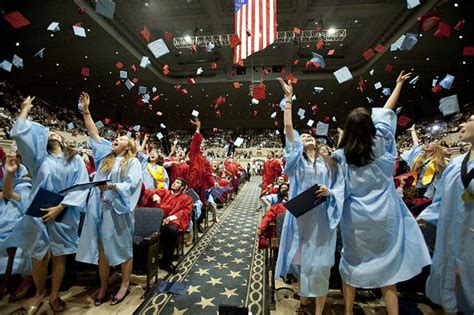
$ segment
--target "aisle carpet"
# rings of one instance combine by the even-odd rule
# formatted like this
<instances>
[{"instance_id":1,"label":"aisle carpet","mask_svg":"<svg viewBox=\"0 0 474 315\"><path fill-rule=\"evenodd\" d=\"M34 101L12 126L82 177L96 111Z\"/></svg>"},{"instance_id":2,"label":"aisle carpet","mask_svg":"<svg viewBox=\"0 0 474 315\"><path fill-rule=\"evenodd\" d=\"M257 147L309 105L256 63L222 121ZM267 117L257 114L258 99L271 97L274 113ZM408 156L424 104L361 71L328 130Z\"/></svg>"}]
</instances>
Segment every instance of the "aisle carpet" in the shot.
<instances>
[{"instance_id":1,"label":"aisle carpet","mask_svg":"<svg viewBox=\"0 0 474 315\"><path fill-rule=\"evenodd\" d=\"M261 213L254 212L258 203L259 177L253 177L250 182L244 184L235 200L224 210L220 212L221 223L213 224L210 228L186 256L179 266L179 273L171 276L164 280L189 283L189 287L185 295L159 294L155 292L141 304L134 314L217 314L219 305L247 306L253 314L267 314L266 306L264 270L264 254L258 251L255 232L261 219Z\"/></svg>"}]
</instances>

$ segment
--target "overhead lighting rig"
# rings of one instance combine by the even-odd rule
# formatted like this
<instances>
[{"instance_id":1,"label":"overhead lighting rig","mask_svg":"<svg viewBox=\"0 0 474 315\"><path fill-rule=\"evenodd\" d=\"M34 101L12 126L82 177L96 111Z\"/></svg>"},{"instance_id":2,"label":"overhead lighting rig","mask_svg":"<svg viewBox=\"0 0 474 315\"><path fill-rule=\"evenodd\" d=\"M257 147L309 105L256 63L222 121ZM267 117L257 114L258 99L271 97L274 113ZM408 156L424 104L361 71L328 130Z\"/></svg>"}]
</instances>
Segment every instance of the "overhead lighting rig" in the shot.
<instances>
[{"instance_id":1,"label":"overhead lighting rig","mask_svg":"<svg viewBox=\"0 0 474 315\"><path fill-rule=\"evenodd\" d=\"M277 37L274 43L276 44L281 43L292 43L296 40L302 43L306 43L315 42L321 39L322 40L328 42L337 42L345 40L347 29L336 29L332 28L327 30L302 30L301 34L297 35L292 31L283 31L277 32ZM176 49L186 49L191 48L193 44L198 47L207 47L209 43L213 43L217 46L229 46L230 38L235 34L223 34L219 35L213 35L191 36L177 37L173 38L173 44Z\"/></svg>"}]
</instances>

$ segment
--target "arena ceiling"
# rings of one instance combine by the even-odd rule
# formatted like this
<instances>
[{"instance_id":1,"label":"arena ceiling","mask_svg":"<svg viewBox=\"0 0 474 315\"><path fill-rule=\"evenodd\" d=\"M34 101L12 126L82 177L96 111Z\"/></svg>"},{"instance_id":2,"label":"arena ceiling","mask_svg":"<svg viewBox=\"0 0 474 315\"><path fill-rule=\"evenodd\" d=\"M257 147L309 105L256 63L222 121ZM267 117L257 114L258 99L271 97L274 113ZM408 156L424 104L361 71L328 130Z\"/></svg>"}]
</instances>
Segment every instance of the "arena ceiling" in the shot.
<instances>
[{"instance_id":1,"label":"arena ceiling","mask_svg":"<svg viewBox=\"0 0 474 315\"><path fill-rule=\"evenodd\" d=\"M11 73L0 70L0 78L12 81L24 92L38 95L54 106L75 108L80 91L88 91L92 97L92 111L96 119L107 117L127 123L154 127L162 123L171 128L191 128L189 122L192 110L199 110L204 128L273 128L276 122L282 123L282 115L278 109L275 120L271 116L283 95L275 79L282 76L281 69L299 79L294 88L297 98L294 107L306 109L305 119L296 123L303 127L310 118L316 121L336 117L332 127L342 123L346 114L357 106L382 106L387 98L374 84L381 81L383 87L393 88L395 79L401 69L411 70L420 78L414 87L407 84L400 100L403 115L416 119L438 115L438 101L442 97L458 93L461 106L472 102L473 57L463 57L463 47L473 45L473 1L449 1L421 0L421 5L408 10L405 0L277 0L277 31L308 30L336 28L347 30L343 41L328 41L320 50L316 50L316 40L302 43L297 39L288 43L275 44L245 61L244 67L234 65L232 48L217 45L211 52L200 46L196 52L189 48L177 49L171 40L165 40L171 52L158 59L154 58L140 32L146 26L150 32L152 41L162 38L169 31L173 37L198 36L234 33L233 0L117 0L113 19L96 14L94 1L86 0L63 1L51 0L0 1L0 6L4 13L19 11L32 23L16 30L3 19L0 20L1 36L0 60L11 60L14 53L24 59L24 69L13 68ZM419 33L417 18L434 11L439 13L441 20L454 27L460 20L467 19L461 31L452 30L449 38L434 36L434 30ZM421 35L411 51L390 51L390 45L407 32ZM252 106L248 86L261 79L266 84L267 98ZM431 92L433 78L443 79L447 73L455 76L453 88L436 93ZM313 51L323 55L327 66L323 69L306 69L305 65ZM146 86L149 91L156 86L156 92L151 92L152 106L138 104L138 86ZM331 73L346 65L355 78L340 85ZM137 78L138 82L130 91L120 79L116 62L121 62L129 78ZM386 49L368 61L362 56L366 50L383 44ZM227 99L220 107L221 118L217 118L211 102L222 95ZM86 30L87 38L74 36L72 26L79 22ZM142 56L150 57L151 64L145 69L139 67ZM46 31L51 22L59 22L60 32ZM361 77L365 80L366 88L363 93L357 88ZM42 59L33 55L42 48L46 48ZM83 67L90 68L89 76L85 77L80 73ZM177 84L189 91L186 95L176 89ZM165 76L162 69L165 64L169 66L169 73ZM314 86L325 88L321 93L315 92ZM195 78L196 84L188 84L188 78ZM239 89L234 89L234 82L242 83ZM197 68L203 68L203 74L196 75ZM389 72L384 69L389 65L394 68ZM85 8L85 14L78 12L81 7ZM374 102L369 104L367 98L371 98ZM216 69L211 68L212 63L217 65ZM319 108L312 112L314 104Z\"/></svg>"}]
</instances>

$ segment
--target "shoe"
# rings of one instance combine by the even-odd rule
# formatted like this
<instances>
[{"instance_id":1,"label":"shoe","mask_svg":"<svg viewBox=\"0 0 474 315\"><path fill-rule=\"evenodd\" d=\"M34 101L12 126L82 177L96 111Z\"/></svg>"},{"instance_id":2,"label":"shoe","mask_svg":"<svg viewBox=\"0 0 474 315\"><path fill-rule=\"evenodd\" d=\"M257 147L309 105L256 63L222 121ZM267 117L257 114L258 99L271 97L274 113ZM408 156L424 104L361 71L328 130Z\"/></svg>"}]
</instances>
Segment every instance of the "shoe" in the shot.
<instances>
[{"instance_id":1,"label":"shoe","mask_svg":"<svg viewBox=\"0 0 474 315\"><path fill-rule=\"evenodd\" d=\"M120 299L118 299L114 296L111 301L110 304L111 305L115 305L119 304L129 295L130 291L128 288L124 296Z\"/></svg>"},{"instance_id":2,"label":"shoe","mask_svg":"<svg viewBox=\"0 0 474 315\"><path fill-rule=\"evenodd\" d=\"M160 263L159 268L168 272L172 274L176 274L177 272L177 268L170 263L168 264L161 264Z\"/></svg>"},{"instance_id":3,"label":"shoe","mask_svg":"<svg viewBox=\"0 0 474 315\"><path fill-rule=\"evenodd\" d=\"M58 297L53 301L50 300L49 303L50 306L53 311L53 312L57 313L62 312L66 309L66 303L60 298Z\"/></svg>"},{"instance_id":4,"label":"shoe","mask_svg":"<svg viewBox=\"0 0 474 315\"><path fill-rule=\"evenodd\" d=\"M203 232L204 234L204 229L200 224L198 227L198 232L202 234Z\"/></svg>"},{"instance_id":5,"label":"shoe","mask_svg":"<svg viewBox=\"0 0 474 315\"><path fill-rule=\"evenodd\" d=\"M193 244L193 233L192 231L187 233L186 232L186 237L185 246L189 247L190 246Z\"/></svg>"}]
</instances>

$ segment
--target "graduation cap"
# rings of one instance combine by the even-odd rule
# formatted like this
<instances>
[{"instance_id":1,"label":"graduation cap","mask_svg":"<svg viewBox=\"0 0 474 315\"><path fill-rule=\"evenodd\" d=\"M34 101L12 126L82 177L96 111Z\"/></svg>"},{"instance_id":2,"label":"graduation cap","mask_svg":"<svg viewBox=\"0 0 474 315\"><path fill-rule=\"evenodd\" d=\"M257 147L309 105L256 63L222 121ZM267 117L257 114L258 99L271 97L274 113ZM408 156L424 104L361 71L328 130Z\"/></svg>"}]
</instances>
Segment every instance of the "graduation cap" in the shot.
<instances>
[{"instance_id":1,"label":"graduation cap","mask_svg":"<svg viewBox=\"0 0 474 315\"><path fill-rule=\"evenodd\" d=\"M374 69L371 69L369 72L369 73L372 77L374 74Z\"/></svg>"},{"instance_id":2,"label":"graduation cap","mask_svg":"<svg viewBox=\"0 0 474 315\"><path fill-rule=\"evenodd\" d=\"M48 26L47 30L49 31L56 32L60 31L59 23L57 22L53 22Z\"/></svg>"},{"instance_id":3,"label":"graduation cap","mask_svg":"<svg viewBox=\"0 0 474 315\"><path fill-rule=\"evenodd\" d=\"M463 56L474 56L474 46L466 46L468 47L464 47L463 52Z\"/></svg>"},{"instance_id":4,"label":"graduation cap","mask_svg":"<svg viewBox=\"0 0 474 315\"><path fill-rule=\"evenodd\" d=\"M148 42L150 41L151 34L147 27L145 26L144 26L142 31L140 31L140 34L145 41Z\"/></svg>"},{"instance_id":5,"label":"graduation cap","mask_svg":"<svg viewBox=\"0 0 474 315\"><path fill-rule=\"evenodd\" d=\"M328 134L329 126L330 125L322 122L318 122L316 126L316 135L319 136L327 136Z\"/></svg>"},{"instance_id":6,"label":"graduation cap","mask_svg":"<svg viewBox=\"0 0 474 315\"><path fill-rule=\"evenodd\" d=\"M125 84L129 91L130 90L131 90L135 84L131 81L128 79L127 79L125 83Z\"/></svg>"},{"instance_id":7,"label":"graduation cap","mask_svg":"<svg viewBox=\"0 0 474 315\"><path fill-rule=\"evenodd\" d=\"M365 81L363 79L361 75L358 83L359 89L362 92L366 91L365 90L366 84L365 86Z\"/></svg>"},{"instance_id":8,"label":"graduation cap","mask_svg":"<svg viewBox=\"0 0 474 315\"><path fill-rule=\"evenodd\" d=\"M87 77L89 77L90 73L90 69L86 67L83 67L81 70L81 72L82 76Z\"/></svg>"},{"instance_id":9,"label":"graduation cap","mask_svg":"<svg viewBox=\"0 0 474 315\"><path fill-rule=\"evenodd\" d=\"M268 75L269 73L270 72L266 69L263 69L263 73L264 75Z\"/></svg>"},{"instance_id":10,"label":"graduation cap","mask_svg":"<svg viewBox=\"0 0 474 315\"><path fill-rule=\"evenodd\" d=\"M454 29L457 31L459 31L463 29L465 25L465 19L463 19L459 21L458 22L455 26Z\"/></svg>"},{"instance_id":11,"label":"graduation cap","mask_svg":"<svg viewBox=\"0 0 474 315\"><path fill-rule=\"evenodd\" d=\"M145 68L150 64L152 63L149 61L149 57L145 56L143 56L140 63L140 67Z\"/></svg>"},{"instance_id":12,"label":"graduation cap","mask_svg":"<svg viewBox=\"0 0 474 315\"><path fill-rule=\"evenodd\" d=\"M46 48L43 48L39 50L34 56L34 57L38 57L43 58L44 56L44 52Z\"/></svg>"},{"instance_id":13,"label":"graduation cap","mask_svg":"<svg viewBox=\"0 0 474 315\"><path fill-rule=\"evenodd\" d=\"M395 113L398 115L401 111L403 107L401 106L397 108L396 107Z\"/></svg>"},{"instance_id":14,"label":"graduation cap","mask_svg":"<svg viewBox=\"0 0 474 315\"><path fill-rule=\"evenodd\" d=\"M159 39L157 40L152 42L147 45L147 46L153 54L156 59L157 57L157 59L166 54L170 52L166 44L163 39Z\"/></svg>"},{"instance_id":15,"label":"graduation cap","mask_svg":"<svg viewBox=\"0 0 474 315\"><path fill-rule=\"evenodd\" d=\"M285 78L288 82L289 81L293 84L297 84L298 80L298 79L291 74L290 74Z\"/></svg>"},{"instance_id":16,"label":"graduation cap","mask_svg":"<svg viewBox=\"0 0 474 315\"><path fill-rule=\"evenodd\" d=\"M270 117L273 119L275 119L277 115L277 112L273 112Z\"/></svg>"},{"instance_id":17,"label":"graduation cap","mask_svg":"<svg viewBox=\"0 0 474 315\"><path fill-rule=\"evenodd\" d=\"M86 8L81 6L80 8L79 6L78 12L81 16L82 15L86 12Z\"/></svg>"},{"instance_id":18,"label":"graduation cap","mask_svg":"<svg viewBox=\"0 0 474 315\"><path fill-rule=\"evenodd\" d=\"M114 15L116 4L114 1L110 0L96 0L96 12L112 20Z\"/></svg>"},{"instance_id":19,"label":"graduation cap","mask_svg":"<svg viewBox=\"0 0 474 315\"><path fill-rule=\"evenodd\" d=\"M138 132L140 130L141 126L139 125L135 125L133 128L134 131Z\"/></svg>"},{"instance_id":20,"label":"graduation cap","mask_svg":"<svg viewBox=\"0 0 474 315\"><path fill-rule=\"evenodd\" d=\"M299 108L298 111L298 116L303 117L304 117L305 113L305 109Z\"/></svg>"},{"instance_id":21,"label":"graduation cap","mask_svg":"<svg viewBox=\"0 0 474 315\"><path fill-rule=\"evenodd\" d=\"M135 85L136 84L138 83L139 79L135 77L132 79L132 81Z\"/></svg>"},{"instance_id":22,"label":"graduation cap","mask_svg":"<svg viewBox=\"0 0 474 315\"><path fill-rule=\"evenodd\" d=\"M138 91L139 94L146 94L147 90L147 87L145 86L139 86Z\"/></svg>"},{"instance_id":23,"label":"graduation cap","mask_svg":"<svg viewBox=\"0 0 474 315\"><path fill-rule=\"evenodd\" d=\"M301 35L301 29L297 27L294 27L293 32L295 35Z\"/></svg>"},{"instance_id":24,"label":"graduation cap","mask_svg":"<svg viewBox=\"0 0 474 315\"><path fill-rule=\"evenodd\" d=\"M391 64L387 64L384 69L385 69L386 72L391 72L393 68L393 67Z\"/></svg>"},{"instance_id":25,"label":"graduation cap","mask_svg":"<svg viewBox=\"0 0 474 315\"><path fill-rule=\"evenodd\" d=\"M68 124L67 123L67 127L69 130L74 128L74 124L72 122Z\"/></svg>"},{"instance_id":26,"label":"graduation cap","mask_svg":"<svg viewBox=\"0 0 474 315\"><path fill-rule=\"evenodd\" d=\"M85 38L86 36L85 29L83 27L75 25L73 25L73 31L75 36L76 34L76 36Z\"/></svg>"},{"instance_id":27,"label":"graduation cap","mask_svg":"<svg viewBox=\"0 0 474 315\"><path fill-rule=\"evenodd\" d=\"M171 40L172 38L172 33L167 31L166 30L163 34L163 38L167 40Z\"/></svg>"},{"instance_id":28,"label":"graduation cap","mask_svg":"<svg viewBox=\"0 0 474 315\"><path fill-rule=\"evenodd\" d=\"M314 122L312 119L309 119L307 123L308 126L311 127L313 126Z\"/></svg>"},{"instance_id":29,"label":"graduation cap","mask_svg":"<svg viewBox=\"0 0 474 315\"><path fill-rule=\"evenodd\" d=\"M187 81L188 86L189 85L193 85L196 84L196 80L193 78L188 78Z\"/></svg>"},{"instance_id":30,"label":"graduation cap","mask_svg":"<svg viewBox=\"0 0 474 315\"><path fill-rule=\"evenodd\" d=\"M14 11L3 15L3 17L13 28L18 29L27 25L31 24L29 20L18 11Z\"/></svg>"},{"instance_id":31,"label":"graduation cap","mask_svg":"<svg viewBox=\"0 0 474 315\"><path fill-rule=\"evenodd\" d=\"M434 12L417 18L419 25L418 30L421 32L430 30L434 28L439 24L440 18L438 13Z\"/></svg>"},{"instance_id":32,"label":"graduation cap","mask_svg":"<svg viewBox=\"0 0 474 315\"><path fill-rule=\"evenodd\" d=\"M123 68L123 66L124 66L122 62L118 61L119 62L115 63L115 67L119 70Z\"/></svg>"},{"instance_id":33,"label":"graduation cap","mask_svg":"<svg viewBox=\"0 0 474 315\"><path fill-rule=\"evenodd\" d=\"M410 80L409 84L413 85L417 85L416 84L419 78L419 76L414 77L412 80Z\"/></svg>"},{"instance_id":34,"label":"graduation cap","mask_svg":"<svg viewBox=\"0 0 474 315\"><path fill-rule=\"evenodd\" d=\"M225 103L225 97L222 95L221 95L216 99L212 102L212 103L215 108L217 108L224 103Z\"/></svg>"},{"instance_id":35,"label":"graduation cap","mask_svg":"<svg viewBox=\"0 0 474 315\"><path fill-rule=\"evenodd\" d=\"M125 79L127 79L128 74L127 71L125 71L121 70L119 73L120 78Z\"/></svg>"},{"instance_id":36,"label":"graduation cap","mask_svg":"<svg viewBox=\"0 0 474 315\"><path fill-rule=\"evenodd\" d=\"M447 74L440 82L439 84L442 88L447 89L449 90L451 87L455 77L449 74Z\"/></svg>"},{"instance_id":37,"label":"graduation cap","mask_svg":"<svg viewBox=\"0 0 474 315\"><path fill-rule=\"evenodd\" d=\"M215 116L218 118L221 118L222 116L221 112L218 110L215 112Z\"/></svg>"},{"instance_id":38,"label":"graduation cap","mask_svg":"<svg viewBox=\"0 0 474 315\"><path fill-rule=\"evenodd\" d=\"M163 73L165 76L169 74L169 67L166 63L163 67Z\"/></svg>"},{"instance_id":39,"label":"graduation cap","mask_svg":"<svg viewBox=\"0 0 474 315\"><path fill-rule=\"evenodd\" d=\"M20 69L22 69L24 65L23 63L23 59L18 56L15 54L13 57L12 64L16 67Z\"/></svg>"},{"instance_id":40,"label":"graduation cap","mask_svg":"<svg viewBox=\"0 0 474 315\"><path fill-rule=\"evenodd\" d=\"M375 55L374 51L370 48L368 50L364 52L363 56L366 61L368 61Z\"/></svg>"},{"instance_id":41,"label":"graduation cap","mask_svg":"<svg viewBox=\"0 0 474 315\"><path fill-rule=\"evenodd\" d=\"M374 84L374 87L376 90L382 88L382 86L381 82L378 82Z\"/></svg>"},{"instance_id":42,"label":"graduation cap","mask_svg":"<svg viewBox=\"0 0 474 315\"><path fill-rule=\"evenodd\" d=\"M380 53L381 53L385 50L385 46L381 44L379 44L374 48L375 52Z\"/></svg>"},{"instance_id":43,"label":"graduation cap","mask_svg":"<svg viewBox=\"0 0 474 315\"><path fill-rule=\"evenodd\" d=\"M192 116L197 118L199 116L199 112L195 110L193 110L191 114Z\"/></svg>"},{"instance_id":44,"label":"graduation cap","mask_svg":"<svg viewBox=\"0 0 474 315\"><path fill-rule=\"evenodd\" d=\"M315 85L314 90L316 93L321 93L324 89L325 88L321 87L316 86Z\"/></svg>"},{"instance_id":45,"label":"graduation cap","mask_svg":"<svg viewBox=\"0 0 474 315\"><path fill-rule=\"evenodd\" d=\"M258 105L259 104L259 100L254 98L252 98L251 103L254 105Z\"/></svg>"},{"instance_id":46,"label":"graduation cap","mask_svg":"<svg viewBox=\"0 0 474 315\"><path fill-rule=\"evenodd\" d=\"M439 38L440 37L444 37L449 38L451 33L451 29L452 27L448 24L443 22L439 22L438 27L439 28L435 31L434 36Z\"/></svg>"},{"instance_id":47,"label":"graduation cap","mask_svg":"<svg viewBox=\"0 0 474 315\"><path fill-rule=\"evenodd\" d=\"M215 47L215 45L211 42L210 41L206 47L206 51L208 52L212 52Z\"/></svg>"},{"instance_id":48,"label":"graduation cap","mask_svg":"<svg viewBox=\"0 0 474 315\"><path fill-rule=\"evenodd\" d=\"M335 51L334 49L330 49L327 54L328 55L334 55Z\"/></svg>"},{"instance_id":49,"label":"graduation cap","mask_svg":"<svg viewBox=\"0 0 474 315\"><path fill-rule=\"evenodd\" d=\"M265 84L261 83L259 84L257 84L253 85L252 90L252 97L258 100L265 99L266 97L265 88L266 88Z\"/></svg>"},{"instance_id":50,"label":"graduation cap","mask_svg":"<svg viewBox=\"0 0 474 315\"><path fill-rule=\"evenodd\" d=\"M163 134L160 132L157 133L157 137L160 141L163 137L164 138Z\"/></svg>"},{"instance_id":51,"label":"graduation cap","mask_svg":"<svg viewBox=\"0 0 474 315\"><path fill-rule=\"evenodd\" d=\"M137 70L137 69L134 63L133 65L132 63L131 68L135 73Z\"/></svg>"},{"instance_id":52,"label":"graduation cap","mask_svg":"<svg viewBox=\"0 0 474 315\"><path fill-rule=\"evenodd\" d=\"M333 73L339 83L340 84L350 80L353 78L351 73L348 67L346 66L345 66L334 72Z\"/></svg>"},{"instance_id":53,"label":"graduation cap","mask_svg":"<svg viewBox=\"0 0 474 315\"><path fill-rule=\"evenodd\" d=\"M316 104L314 104L311 109L312 109L313 113L314 114L318 109L318 105Z\"/></svg>"},{"instance_id":54,"label":"graduation cap","mask_svg":"<svg viewBox=\"0 0 474 315\"><path fill-rule=\"evenodd\" d=\"M408 9L412 9L419 5L420 5L420 0L407 0L407 7Z\"/></svg>"},{"instance_id":55,"label":"graduation cap","mask_svg":"<svg viewBox=\"0 0 474 315\"><path fill-rule=\"evenodd\" d=\"M210 68L214 70L217 69L217 63L211 63L211 64Z\"/></svg>"},{"instance_id":56,"label":"graduation cap","mask_svg":"<svg viewBox=\"0 0 474 315\"><path fill-rule=\"evenodd\" d=\"M314 64L317 65L322 68L325 68L325 64L324 59L322 56L314 52L312 52L313 57L312 57L310 61Z\"/></svg>"},{"instance_id":57,"label":"graduation cap","mask_svg":"<svg viewBox=\"0 0 474 315\"><path fill-rule=\"evenodd\" d=\"M99 122L98 120L95 124L98 129L100 129L104 127L104 126L103 122L99 120Z\"/></svg>"},{"instance_id":58,"label":"graduation cap","mask_svg":"<svg viewBox=\"0 0 474 315\"><path fill-rule=\"evenodd\" d=\"M196 75L199 75L203 73L205 71L201 68L203 67L199 67L196 71Z\"/></svg>"},{"instance_id":59,"label":"graduation cap","mask_svg":"<svg viewBox=\"0 0 474 315\"><path fill-rule=\"evenodd\" d=\"M390 50L393 51L400 49L401 49L403 42L405 39L406 35L401 35L397 40L396 42L392 44Z\"/></svg>"},{"instance_id":60,"label":"graduation cap","mask_svg":"<svg viewBox=\"0 0 474 315\"><path fill-rule=\"evenodd\" d=\"M397 123L398 126L405 128L409 125L407 124L412 120L408 117L403 115L399 117Z\"/></svg>"},{"instance_id":61,"label":"graduation cap","mask_svg":"<svg viewBox=\"0 0 474 315\"><path fill-rule=\"evenodd\" d=\"M404 39L401 44L399 48L399 49L403 51L407 51L411 50L414 47L418 40L417 37L417 35L412 33L406 33Z\"/></svg>"},{"instance_id":62,"label":"graduation cap","mask_svg":"<svg viewBox=\"0 0 474 315\"><path fill-rule=\"evenodd\" d=\"M321 39L320 38L316 44L316 49L319 50L324 46L324 41Z\"/></svg>"},{"instance_id":63,"label":"graduation cap","mask_svg":"<svg viewBox=\"0 0 474 315\"><path fill-rule=\"evenodd\" d=\"M165 129L166 129L166 126L162 123L160 123L160 128Z\"/></svg>"},{"instance_id":64,"label":"graduation cap","mask_svg":"<svg viewBox=\"0 0 474 315\"><path fill-rule=\"evenodd\" d=\"M367 96L366 98L369 104L373 102L373 100L369 97Z\"/></svg>"},{"instance_id":65,"label":"graduation cap","mask_svg":"<svg viewBox=\"0 0 474 315\"><path fill-rule=\"evenodd\" d=\"M383 88L382 93L386 96L390 96L391 92L391 89L389 88Z\"/></svg>"},{"instance_id":66,"label":"graduation cap","mask_svg":"<svg viewBox=\"0 0 474 315\"><path fill-rule=\"evenodd\" d=\"M431 90L432 90L433 93L437 93L441 91L442 89L443 88L439 85L434 85L436 86L433 86Z\"/></svg>"},{"instance_id":67,"label":"graduation cap","mask_svg":"<svg viewBox=\"0 0 474 315\"><path fill-rule=\"evenodd\" d=\"M232 49L236 47L236 46L241 44L241 42L239 36L237 34L233 34L230 38L229 40L230 48L232 48Z\"/></svg>"},{"instance_id":68,"label":"graduation cap","mask_svg":"<svg viewBox=\"0 0 474 315\"><path fill-rule=\"evenodd\" d=\"M456 94L450 96L442 98L439 101L439 109L443 116L446 116L459 112L459 105L458 98Z\"/></svg>"},{"instance_id":69,"label":"graduation cap","mask_svg":"<svg viewBox=\"0 0 474 315\"><path fill-rule=\"evenodd\" d=\"M5 60L1 63L0 64L0 68L8 72L11 72L12 68L12 63L8 62L10 61Z\"/></svg>"}]
</instances>

